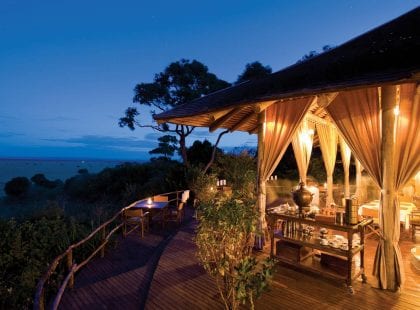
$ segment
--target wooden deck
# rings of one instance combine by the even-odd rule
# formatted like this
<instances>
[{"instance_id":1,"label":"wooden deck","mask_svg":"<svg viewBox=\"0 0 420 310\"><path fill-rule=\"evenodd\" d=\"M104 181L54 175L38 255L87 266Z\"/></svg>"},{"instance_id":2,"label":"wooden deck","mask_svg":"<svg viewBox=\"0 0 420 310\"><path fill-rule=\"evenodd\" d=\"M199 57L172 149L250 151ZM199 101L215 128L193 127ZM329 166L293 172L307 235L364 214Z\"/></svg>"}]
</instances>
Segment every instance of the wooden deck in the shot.
<instances>
[{"instance_id":1,"label":"wooden deck","mask_svg":"<svg viewBox=\"0 0 420 310\"><path fill-rule=\"evenodd\" d=\"M166 237L150 234L141 240L134 236L124 239L119 246L103 259L98 259L76 277L76 288L65 293L61 309L176 309L224 309L213 281L199 265L195 256L194 233L194 221L179 230L173 237ZM408 260L408 253L413 244L410 240L408 234L404 234L400 244L405 262L406 285L400 292L395 293L372 288L373 278L371 274L377 239L367 239L366 260L368 283L363 285L359 280L354 285L355 295L350 295L344 285L318 277L277 265L270 291L265 293L256 303L256 309L302 309L307 308L315 309L420 309L420 273L413 268Z\"/></svg>"}]
</instances>

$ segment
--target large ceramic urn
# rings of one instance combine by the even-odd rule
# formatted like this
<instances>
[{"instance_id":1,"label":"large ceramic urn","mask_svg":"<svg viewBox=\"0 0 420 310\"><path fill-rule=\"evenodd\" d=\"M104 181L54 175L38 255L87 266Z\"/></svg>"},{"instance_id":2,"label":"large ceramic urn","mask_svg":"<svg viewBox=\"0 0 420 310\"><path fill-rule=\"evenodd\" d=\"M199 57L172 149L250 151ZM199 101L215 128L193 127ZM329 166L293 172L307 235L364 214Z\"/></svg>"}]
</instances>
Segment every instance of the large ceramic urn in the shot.
<instances>
[{"instance_id":1,"label":"large ceramic urn","mask_svg":"<svg viewBox=\"0 0 420 310\"><path fill-rule=\"evenodd\" d=\"M313 193L312 193L308 190L307 190L304 182L300 182L298 187L296 190L292 191L293 199L293 200L298 207L299 209L299 214L303 216L304 212L309 212L310 210L310 204L312 201L313 197Z\"/></svg>"}]
</instances>

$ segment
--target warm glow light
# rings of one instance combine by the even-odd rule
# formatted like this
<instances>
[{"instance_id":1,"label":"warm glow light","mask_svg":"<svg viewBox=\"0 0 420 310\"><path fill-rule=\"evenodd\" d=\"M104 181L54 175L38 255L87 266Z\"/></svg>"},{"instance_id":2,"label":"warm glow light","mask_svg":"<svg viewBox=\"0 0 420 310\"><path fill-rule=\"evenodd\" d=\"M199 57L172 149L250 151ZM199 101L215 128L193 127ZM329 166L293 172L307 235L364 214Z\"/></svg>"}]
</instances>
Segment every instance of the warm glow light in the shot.
<instances>
[{"instance_id":1,"label":"warm glow light","mask_svg":"<svg viewBox=\"0 0 420 310\"><path fill-rule=\"evenodd\" d=\"M210 187L210 191L213 191L215 189L212 187Z\"/></svg>"},{"instance_id":2,"label":"warm glow light","mask_svg":"<svg viewBox=\"0 0 420 310\"><path fill-rule=\"evenodd\" d=\"M271 121L270 122L266 122L264 123L265 127L266 130L273 131L275 124L275 122Z\"/></svg>"},{"instance_id":3,"label":"warm glow light","mask_svg":"<svg viewBox=\"0 0 420 310\"><path fill-rule=\"evenodd\" d=\"M147 199L147 204L150 205L152 204L152 199L150 198Z\"/></svg>"},{"instance_id":4,"label":"warm glow light","mask_svg":"<svg viewBox=\"0 0 420 310\"><path fill-rule=\"evenodd\" d=\"M324 189L327 189L327 183L324 183Z\"/></svg>"},{"instance_id":5,"label":"warm glow light","mask_svg":"<svg viewBox=\"0 0 420 310\"><path fill-rule=\"evenodd\" d=\"M393 111L395 116L398 116L400 114L400 110L398 105L395 106Z\"/></svg>"}]
</instances>

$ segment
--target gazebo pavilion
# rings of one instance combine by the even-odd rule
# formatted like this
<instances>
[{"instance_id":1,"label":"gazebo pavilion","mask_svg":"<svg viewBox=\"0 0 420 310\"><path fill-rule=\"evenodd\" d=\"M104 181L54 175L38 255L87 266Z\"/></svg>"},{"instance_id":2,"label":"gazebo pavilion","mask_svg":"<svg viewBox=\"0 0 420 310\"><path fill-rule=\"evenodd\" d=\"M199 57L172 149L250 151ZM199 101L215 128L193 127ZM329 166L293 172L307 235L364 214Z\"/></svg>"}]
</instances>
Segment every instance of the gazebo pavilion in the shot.
<instances>
[{"instance_id":1,"label":"gazebo pavilion","mask_svg":"<svg viewBox=\"0 0 420 310\"><path fill-rule=\"evenodd\" d=\"M348 167L351 153L356 158L381 190L381 201L379 211L381 236L375 256L374 272L379 288L397 290L403 284L402 260L398 242L400 235L400 219L398 191L420 168L420 138L418 134L420 114L419 98L420 94L420 8L416 8L400 17L307 61L298 63L258 80L248 81L195 100L155 116L156 121L202 127L208 127L211 132L219 128L243 131L258 135L258 191L261 229L265 228L266 181L273 172L289 144L293 145L298 164L300 177L305 180L312 144L312 134L316 128L328 177L328 189L332 190L332 174L338 142L342 151L343 163L346 170L345 195L349 197ZM327 199L331 202L332 192L328 192Z\"/></svg>"}]
</instances>

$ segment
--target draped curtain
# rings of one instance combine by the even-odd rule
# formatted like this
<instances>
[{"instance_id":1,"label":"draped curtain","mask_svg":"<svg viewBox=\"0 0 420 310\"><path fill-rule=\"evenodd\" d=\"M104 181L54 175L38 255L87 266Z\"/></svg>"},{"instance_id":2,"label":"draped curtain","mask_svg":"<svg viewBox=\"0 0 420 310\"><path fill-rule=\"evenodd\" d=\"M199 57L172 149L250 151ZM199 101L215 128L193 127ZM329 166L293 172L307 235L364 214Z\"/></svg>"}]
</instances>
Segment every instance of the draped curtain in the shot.
<instances>
[{"instance_id":1,"label":"draped curtain","mask_svg":"<svg viewBox=\"0 0 420 310\"><path fill-rule=\"evenodd\" d=\"M420 137L419 133L420 127L420 86L413 84L403 84L400 88L400 99L399 110L400 112L397 121L397 128L395 153L396 165L396 189L399 189L407 183L420 169Z\"/></svg>"},{"instance_id":2,"label":"draped curtain","mask_svg":"<svg viewBox=\"0 0 420 310\"><path fill-rule=\"evenodd\" d=\"M365 200L366 194L365 196L365 191L362 187L362 172L363 168L361 165L360 161L356 158L355 157L356 176L356 190L355 195L359 203L360 203Z\"/></svg>"},{"instance_id":3,"label":"draped curtain","mask_svg":"<svg viewBox=\"0 0 420 310\"><path fill-rule=\"evenodd\" d=\"M333 197L333 173L336 159L337 147L337 132L336 128L329 124L325 124L317 123L316 128L319 139L323 160L327 175L327 195L326 206L330 206L330 204L334 202Z\"/></svg>"},{"instance_id":4,"label":"draped curtain","mask_svg":"<svg viewBox=\"0 0 420 310\"><path fill-rule=\"evenodd\" d=\"M351 155L351 151L344 139L341 135L339 135L340 153L344 171L344 194L345 198L350 198L350 191L349 172Z\"/></svg>"},{"instance_id":5,"label":"draped curtain","mask_svg":"<svg viewBox=\"0 0 420 310\"><path fill-rule=\"evenodd\" d=\"M355 155L360 161L364 168L378 185L382 188L381 130L381 117L378 92L376 87L352 91L342 92L337 97L326 109L333 119L344 138ZM418 134L420 114L419 103L419 87L414 84L406 84L400 86L400 101L399 106L400 114L397 118L394 135L395 139L394 151L395 167L394 187L396 191L412 177L420 167L419 157L420 149L420 138ZM399 203L397 198L392 204L391 208L385 212L381 201L379 214L383 236L379 242L375 257L374 272L380 287L386 289L388 288L387 278L393 278L398 288L403 282L402 261L401 252L398 245L400 234ZM385 257L384 248L385 242L392 243L394 251L393 257ZM388 260L393 260L395 268L393 275L388 275L385 267Z\"/></svg>"},{"instance_id":6,"label":"draped curtain","mask_svg":"<svg viewBox=\"0 0 420 310\"><path fill-rule=\"evenodd\" d=\"M326 109L332 118L338 129L348 145L366 171L371 175L375 183L380 187L381 181L381 138L379 98L377 88L368 88L358 90L343 92L339 93L332 103Z\"/></svg>"},{"instance_id":7,"label":"draped curtain","mask_svg":"<svg viewBox=\"0 0 420 310\"><path fill-rule=\"evenodd\" d=\"M400 93L399 114L396 118L394 158L395 176L393 185L396 192L405 185L410 178L414 177L416 173L420 168L420 137L418 133L420 129L419 123L420 115L419 96L420 98L420 87L415 84L404 84L400 86ZM400 207L398 197L396 194L391 210L380 210L380 218L384 232L384 237L392 242L394 249L394 255L393 259L395 265L396 283L398 287L404 282L403 261L398 242L400 238ZM386 259L384 245L384 240L380 240L375 256L374 273L378 280L378 284L383 288L387 289ZM388 217L385 213L385 211L389 213Z\"/></svg>"},{"instance_id":8,"label":"draped curtain","mask_svg":"<svg viewBox=\"0 0 420 310\"><path fill-rule=\"evenodd\" d=\"M309 107L314 98L303 98L275 103L267 108L259 118L258 149L258 205L260 212L260 217L259 226L261 232L266 230L265 212L266 202L266 191L265 182L274 171L291 141L293 135L301 122ZM256 238L256 247L261 249L264 244L264 237Z\"/></svg>"},{"instance_id":9,"label":"draped curtain","mask_svg":"<svg viewBox=\"0 0 420 310\"><path fill-rule=\"evenodd\" d=\"M299 172L300 179L305 183L306 183L307 172L310 160L312 150L315 125L314 123L304 119L294 135L292 139L292 145L294 152Z\"/></svg>"}]
</instances>

